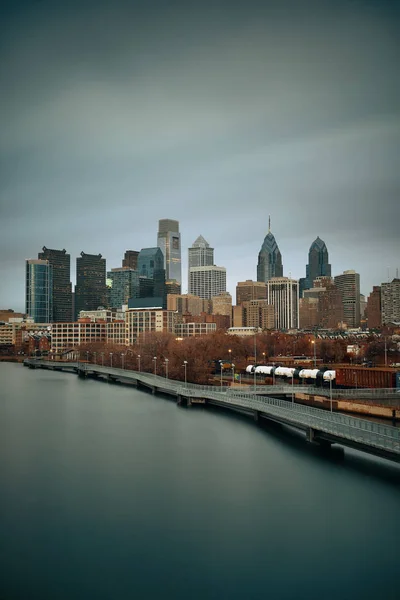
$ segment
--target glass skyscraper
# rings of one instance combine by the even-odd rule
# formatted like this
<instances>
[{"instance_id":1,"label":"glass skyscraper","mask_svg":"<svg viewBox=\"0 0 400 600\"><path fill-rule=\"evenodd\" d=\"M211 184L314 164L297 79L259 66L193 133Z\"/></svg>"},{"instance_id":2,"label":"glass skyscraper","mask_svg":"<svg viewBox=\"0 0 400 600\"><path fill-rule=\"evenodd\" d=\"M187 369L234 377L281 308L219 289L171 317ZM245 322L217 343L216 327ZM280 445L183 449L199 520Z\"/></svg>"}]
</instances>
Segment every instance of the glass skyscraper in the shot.
<instances>
[{"instance_id":1,"label":"glass skyscraper","mask_svg":"<svg viewBox=\"0 0 400 600\"><path fill-rule=\"evenodd\" d=\"M53 312L53 269L48 260L32 259L26 261L26 314L33 319L35 323L51 323Z\"/></svg>"},{"instance_id":2,"label":"glass skyscraper","mask_svg":"<svg viewBox=\"0 0 400 600\"><path fill-rule=\"evenodd\" d=\"M309 248L309 261L306 267L306 276L301 288L306 289L312 289L314 280L318 277L331 277L331 266L329 263L328 251L325 242L318 237L317 237Z\"/></svg>"},{"instance_id":3,"label":"glass skyscraper","mask_svg":"<svg viewBox=\"0 0 400 600\"><path fill-rule=\"evenodd\" d=\"M271 232L270 227L270 220L269 222L269 229L265 238L258 256L257 275L257 281L262 282L266 282L275 277L283 277L283 270L282 259L280 251L274 236Z\"/></svg>"},{"instance_id":4,"label":"glass skyscraper","mask_svg":"<svg viewBox=\"0 0 400 600\"><path fill-rule=\"evenodd\" d=\"M158 231L157 244L163 255L163 266L165 270L165 279L168 281L175 280L181 285L182 281L181 272L181 246L179 228L179 222L171 219L161 219L159 222L159 227Z\"/></svg>"},{"instance_id":5,"label":"glass skyscraper","mask_svg":"<svg viewBox=\"0 0 400 600\"><path fill-rule=\"evenodd\" d=\"M159 247L155 247L151 248L145 248L140 251L138 258L138 271L140 278L140 297L156 297L162 299L162 306L166 305L166 289L165 285L166 277L164 266L164 259L162 251Z\"/></svg>"},{"instance_id":6,"label":"glass skyscraper","mask_svg":"<svg viewBox=\"0 0 400 600\"><path fill-rule=\"evenodd\" d=\"M50 249L43 246L42 251L38 255L38 259L47 260L52 267L52 282L53 288L52 292L53 298L53 314L51 320L53 322L70 322L72 319L72 285L70 279L70 256L65 249L61 250Z\"/></svg>"},{"instance_id":7,"label":"glass skyscraper","mask_svg":"<svg viewBox=\"0 0 400 600\"><path fill-rule=\"evenodd\" d=\"M139 281L140 279L138 271L127 267L120 268L115 268L107 273L107 279L110 280L111 285L110 292L110 306L113 308L120 308L124 305L128 305L129 298L138 298L140 295L140 288Z\"/></svg>"}]
</instances>

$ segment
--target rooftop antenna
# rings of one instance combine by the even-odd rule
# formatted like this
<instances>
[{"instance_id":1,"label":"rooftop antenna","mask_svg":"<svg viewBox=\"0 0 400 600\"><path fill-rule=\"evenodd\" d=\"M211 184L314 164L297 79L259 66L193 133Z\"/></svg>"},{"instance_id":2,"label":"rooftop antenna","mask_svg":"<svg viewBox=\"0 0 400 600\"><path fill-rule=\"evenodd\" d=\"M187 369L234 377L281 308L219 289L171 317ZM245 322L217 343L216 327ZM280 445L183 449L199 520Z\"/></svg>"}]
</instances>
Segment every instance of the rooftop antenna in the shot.
<instances>
[{"instance_id":1,"label":"rooftop antenna","mask_svg":"<svg viewBox=\"0 0 400 600\"><path fill-rule=\"evenodd\" d=\"M271 230L271 218L269 214L268 230L269 233Z\"/></svg>"}]
</instances>

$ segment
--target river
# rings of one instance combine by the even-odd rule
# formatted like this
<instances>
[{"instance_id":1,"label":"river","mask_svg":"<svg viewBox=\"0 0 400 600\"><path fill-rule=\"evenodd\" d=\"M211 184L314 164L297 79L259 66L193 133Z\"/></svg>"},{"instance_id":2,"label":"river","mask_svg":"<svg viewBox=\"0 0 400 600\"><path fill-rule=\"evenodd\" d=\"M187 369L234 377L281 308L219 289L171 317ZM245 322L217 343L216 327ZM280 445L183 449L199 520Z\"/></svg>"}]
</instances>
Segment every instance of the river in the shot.
<instances>
[{"instance_id":1,"label":"river","mask_svg":"<svg viewBox=\"0 0 400 600\"><path fill-rule=\"evenodd\" d=\"M400 536L400 466L346 449L344 460L315 451L298 435L257 426L248 418L205 407L178 408L172 400L140 392L131 387L80 379L72 374L26 369L20 365L1 363L0 376L0 600L239 599L243 600L319 598L325 600L370 599L399 600L400 584L397 577Z\"/></svg>"}]
</instances>

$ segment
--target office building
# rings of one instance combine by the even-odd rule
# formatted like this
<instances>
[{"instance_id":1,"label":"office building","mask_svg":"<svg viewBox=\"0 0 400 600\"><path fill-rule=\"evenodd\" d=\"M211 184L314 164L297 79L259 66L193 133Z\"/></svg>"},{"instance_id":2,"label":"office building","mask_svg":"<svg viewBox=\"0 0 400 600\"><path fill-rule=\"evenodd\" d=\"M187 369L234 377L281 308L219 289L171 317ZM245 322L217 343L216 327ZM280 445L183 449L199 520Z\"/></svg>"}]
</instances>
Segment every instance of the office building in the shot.
<instances>
[{"instance_id":1,"label":"office building","mask_svg":"<svg viewBox=\"0 0 400 600\"><path fill-rule=\"evenodd\" d=\"M377 329L381 328L382 324L381 301L381 286L373 286L373 289L367 300L366 312L368 328L371 329Z\"/></svg>"},{"instance_id":2,"label":"office building","mask_svg":"<svg viewBox=\"0 0 400 600\"><path fill-rule=\"evenodd\" d=\"M212 266L214 263L214 248L211 248L209 244L201 234L188 250L188 268L194 267L207 266Z\"/></svg>"},{"instance_id":3,"label":"office building","mask_svg":"<svg viewBox=\"0 0 400 600\"><path fill-rule=\"evenodd\" d=\"M210 312L210 300L189 294L171 295L167 295L167 309L174 311L182 315L184 314L197 315Z\"/></svg>"},{"instance_id":4,"label":"office building","mask_svg":"<svg viewBox=\"0 0 400 600\"><path fill-rule=\"evenodd\" d=\"M195 322L184 322L182 323L177 323L175 327L175 334L178 338L193 337L198 337L211 334L216 332L217 326L215 322L210 323L206 322L205 323Z\"/></svg>"},{"instance_id":5,"label":"office building","mask_svg":"<svg viewBox=\"0 0 400 600\"><path fill-rule=\"evenodd\" d=\"M163 297L163 306L166 307L166 294L164 260L163 253L159 247L154 247L152 248L145 248L140 251L138 258L138 270L139 276L142 278L139 282L141 298L150 297Z\"/></svg>"},{"instance_id":6,"label":"office building","mask_svg":"<svg viewBox=\"0 0 400 600\"><path fill-rule=\"evenodd\" d=\"M72 321L73 316L72 309L72 284L70 280L70 255L64 250L49 249L44 246L38 255L38 259L48 261L52 268L52 281L53 313L51 317L51 322L65 322Z\"/></svg>"},{"instance_id":7,"label":"office building","mask_svg":"<svg viewBox=\"0 0 400 600\"><path fill-rule=\"evenodd\" d=\"M271 278L282 277L283 275L283 270L282 259L280 251L274 236L271 232L270 227L270 218L269 220L269 229L265 238L258 256L257 275L257 281L262 282L268 282Z\"/></svg>"},{"instance_id":8,"label":"office building","mask_svg":"<svg viewBox=\"0 0 400 600\"><path fill-rule=\"evenodd\" d=\"M257 281L247 280L243 282L238 282L236 288L236 305L239 305L246 301L256 300L261 299L266 299L266 283L262 281Z\"/></svg>"},{"instance_id":9,"label":"office building","mask_svg":"<svg viewBox=\"0 0 400 600\"><path fill-rule=\"evenodd\" d=\"M75 288L75 316L79 315L81 310L96 310L98 307L107 305L106 270L106 261L101 254L95 255L83 253L82 251L76 262L76 277L77 282Z\"/></svg>"},{"instance_id":10,"label":"office building","mask_svg":"<svg viewBox=\"0 0 400 600\"><path fill-rule=\"evenodd\" d=\"M175 312L155 307L153 308L141 308L129 309L126 314L126 338L128 346L135 343L141 338L144 338L147 333L175 333L176 316Z\"/></svg>"},{"instance_id":11,"label":"office building","mask_svg":"<svg viewBox=\"0 0 400 600\"><path fill-rule=\"evenodd\" d=\"M120 308L124 305L128 305L129 298L136 298L140 297L140 279L138 271L128 267L123 267L121 268L115 268L107 273L107 280L110 280L110 298L109 305L113 308Z\"/></svg>"},{"instance_id":12,"label":"office building","mask_svg":"<svg viewBox=\"0 0 400 600\"><path fill-rule=\"evenodd\" d=\"M302 280L301 291L301 296L303 291L303 290L312 288L314 280L318 277L331 277L331 266L329 263L328 251L325 242L318 237L317 237L311 245L309 250L308 259L308 263L306 266L306 276L304 280Z\"/></svg>"},{"instance_id":13,"label":"office building","mask_svg":"<svg viewBox=\"0 0 400 600\"><path fill-rule=\"evenodd\" d=\"M53 283L52 279L53 269L48 260L34 259L26 260L26 314L36 323L50 323L53 315Z\"/></svg>"},{"instance_id":14,"label":"office building","mask_svg":"<svg viewBox=\"0 0 400 600\"><path fill-rule=\"evenodd\" d=\"M342 274L334 277L334 282L338 289L341 295L343 304L343 319L348 328L355 328L359 326L360 322L360 275L353 270L347 270Z\"/></svg>"},{"instance_id":15,"label":"office building","mask_svg":"<svg viewBox=\"0 0 400 600\"><path fill-rule=\"evenodd\" d=\"M166 295L180 295L181 293L181 285L175 280L170 280L165 282L165 285Z\"/></svg>"},{"instance_id":16,"label":"office building","mask_svg":"<svg viewBox=\"0 0 400 600\"><path fill-rule=\"evenodd\" d=\"M267 301L274 306L274 328L282 330L297 329L299 326L299 290L298 281L285 277L275 277L267 281Z\"/></svg>"},{"instance_id":17,"label":"office building","mask_svg":"<svg viewBox=\"0 0 400 600\"><path fill-rule=\"evenodd\" d=\"M231 326L232 316L232 297L229 292L223 292L211 298L211 308L212 314L219 315L224 315L229 317L229 326Z\"/></svg>"},{"instance_id":18,"label":"office building","mask_svg":"<svg viewBox=\"0 0 400 600\"><path fill-rule=\"evenodd\" d=\"M250 301L245 301L241 304L242 314L241 326L258 328L262 330L266 330L273 329L275 324L275 317L274 306L266 300L248 300Z\"/></svg>"},{"instance_id":19,"label":"office building","mask_svg":"<svg viewBox=\"0 0 400 600\"><path fill-rule=\"evenodd\" d=\"M181 246L179 228L179 222L171 219L159 219L159 225L157 241L157 245L162 252L163 258L163 267L165 271L165 280L176 280L180 286L182 282L181 271Z\"/></svg>"},{"instance_id":20,"label":"office building","mask_svg":"<svg viewBox=\"0 0 400 600\"><path fill-rule=\"evenodd\" d=\"M214 296L226 291L226 268L216 266L207 266L191 267L189 271L189 293L200 297L210 299Z\"/></svg>"},{"instance_id":21,"label":"office building","mask_svg":"<svg viewBox=\"0 0 400 600\"><path fill-rule=\"evenodd\" d=\"M302 300L305 300L300 303L300 327L305 328L318 327L324 329L337 329L341 327L344 317L342 296L340 291L333 281L331 277L318 277L313 281L313 286L309 289L304 290Z\"/></svg>"},{"instance_id":22,"label":"office building","mask_svg":"<svg viewBox=\"0 0 400 600\"><path fill-rule=\"evenodd\" d=\"M129 268L135 270L137 270L137 266L139 251L127 250L125 253L124 258L122 261L122 267Z\"/></svg>"},{"instance_id":23,"label":"office building","mask_svg":"<svg viewBox=\"0 0 400 600\"><path fill-rule=\"evenodd\" d=\"M381 288L381 301L382 323L384 325L400 322L400 278L396 278L391 281L393 282L382 283Z\"/></svg>"}]
</instances>

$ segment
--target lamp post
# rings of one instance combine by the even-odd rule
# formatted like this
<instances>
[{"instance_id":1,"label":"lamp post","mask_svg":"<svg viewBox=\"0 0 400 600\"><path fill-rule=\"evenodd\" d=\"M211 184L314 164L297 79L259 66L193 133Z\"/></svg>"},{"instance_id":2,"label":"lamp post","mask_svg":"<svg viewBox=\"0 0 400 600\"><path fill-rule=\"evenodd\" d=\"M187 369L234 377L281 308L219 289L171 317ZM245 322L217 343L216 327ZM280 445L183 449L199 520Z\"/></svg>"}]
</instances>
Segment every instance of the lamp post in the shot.
<instances>
[{"instance_id":1,"label":"lamp post","mask_svg":"<svg viewBox=\"0 0 400 600\"><path fill-rule=\"evenodd\" d=\"M185 378L185 389L187 385L187 362L189 362L185 360L183 364L184 368Z\"/></svg>"},{"instance_id":2,"label":"lamp post","mask_svg":"<svg viewBox=\"0 0 400 600\"><path fill-rule=\"evenodd\" d=\"M232 384L234 384L235 380L235 366L232 362Z\"/></svg>"},{"instance_id":3,"label":"lamp post","mask_svg":"<svg viewBox=\"0 0 400 600\"><path fill-rule=\"evenodd\" d=\"M316 339L312 340L311 342L313 345L314 363L314 368L316 368Z\"/></svg>"},{"instance_id":4,"label":"lamp post","mask_svg":"<svg viewBox=\"0 0 400 600\"><path fill-rule=\"evenodd\" d=\"M138 369L139 373L141 369L140 367L140 363L141 355L139 354L137 355L138 365Z\"/></svg>"},{"instance_id":5,"label":"lamp post","mask_svg":"<svg viewBox=\"0 0 400 600\"><path fill-rule=\"evenodd\" d=\"M385 362L385 366L387 366L387 340L385 336L384 341L384 348Z\"/></svg>"},{"instance_id":6,"label":"lamp post","mask_svg":"<svg viewBox=\"0 0 400 600\"><path fill-rule=\"evenodd\" d=\"M263 362L265 365L265 359L266 353L264 352L262 353L263 357Z\"/></svg>"},{"instance_id":7,"label":"lamp post","mask_svg":"<svg viewBox=\"0 0 400 600\"><path fill-rule=\"evenodd\" d=\"M294 386L293 388L294 384L294 370L292 370L292 404L294 408Z\"/></svg>"},{"instance_id":8,"label":"lamp post","mask_svg":"<svg viewBox=\"0 0 400 600\"><path fill-rule=\"evenodd\" d=\"M332 399L332 376L331 374L329 379L330 383L330 411L333 412Z\"/></svg>"},{"instance_id":9,"label":"lamp post","mask_svg":"<svg viewBox=\"0 0 400 600\"><path fill-rule=\"evenodd\" d=\"M124 371L124 360L125 354L123 353L121 353L122 368Z\"/></svg>"},{"instance_id":10,"label":"lamp post","mask_svg":"<svg viewBox=\"0 0 400 600\"><path fill-rule=\"evenodd\" d=\"M112 361L113 353L111 352L109 353L110 357L110 366L112 369Z\"/></svg>"},{"instance_id":11,"label":"lamp post","mask_svg":"<svg viewBox=\"0 0 400 600\"><path fill-rule=\"evenodd\" d=\"M257 333L257 329L258 328L254 327L254 390L256 390L256 373L257 355L256 336Z\"/></svg>"},{"instance_id":12,"label":"lamp post","mask_svg":"<svg viewBox=\"0 0 400 600\"><path fill-rule=\"evenodd\" d=\"M169 359L167 358L165 358L165 374L167 380L168 378L168 365Z\"/></svg>"},{"instance_id":13,"label":"lamp post","mask_svg":"<svg viewBox=\"0 0 400 600\"><path fill-rule=\"evenodd\" d=\"M104 352L101 352L102 361L102 365L104 368Z\"/></svg>"},{"instance_id":14,"label":"lamp post","mask_svg":"<svg viewBox=\"0 0 400 600\"><path fill-rule=\"evenodd\" d=\"M94 361L96 365L97 363L97 353L95 352L93 353L94 357Z\"/></svg>"},{"instance_id":15,"label":"lamp post","mask_svg":"<svg viewBox=\"0 0 400 600\"><path fill-rule=\"evenodd\" d=\"M89 351L86 351L87 362L89 362Z\"/></svg>"},{"instance_id":16,"label":"lamp post","mask_svg":"<svg viewBox=\"0 0 400 600\"><path fill-rule=\"evenodd\" d=\"M221 360L219 361L220 363L220 386L222 389L223 385L223 365Z\"/></svg>"},{"instance_id":17,"label":"lamp post","mask_svg":"<svg viewBox=\"0 0 400 600\"><path fill-rule=\"evenodd\" d=\"M154 375L157 375L157 357L155 356L153 357L154 365Z\"/></svg>"}]
</instances>

